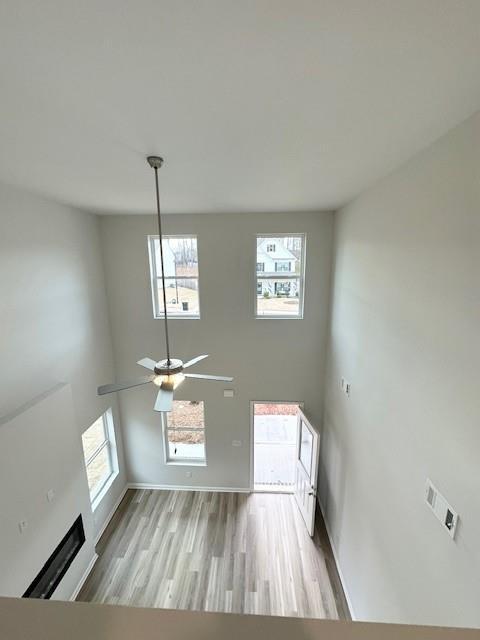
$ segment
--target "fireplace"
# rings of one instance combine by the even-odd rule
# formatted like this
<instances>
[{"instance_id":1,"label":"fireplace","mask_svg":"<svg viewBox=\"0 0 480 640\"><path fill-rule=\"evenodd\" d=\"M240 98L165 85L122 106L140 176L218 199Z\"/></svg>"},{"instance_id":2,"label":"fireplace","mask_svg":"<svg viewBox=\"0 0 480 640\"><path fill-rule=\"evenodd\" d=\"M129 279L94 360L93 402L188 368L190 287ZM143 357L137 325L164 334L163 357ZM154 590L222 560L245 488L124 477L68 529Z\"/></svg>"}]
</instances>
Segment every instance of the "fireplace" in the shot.
<instances>
[{"instance_id":1,"label":"fireplace","mask_svg":"<svg viewBox=\"0 0 480 640\"><path fill-rule=\"evenodd\" d=\"M39 573L22 596L26 598L32 598L49 599L60 582L84 543L85 538L82 518L80 514L49 558Z\"/></svg>"}]
</instances>

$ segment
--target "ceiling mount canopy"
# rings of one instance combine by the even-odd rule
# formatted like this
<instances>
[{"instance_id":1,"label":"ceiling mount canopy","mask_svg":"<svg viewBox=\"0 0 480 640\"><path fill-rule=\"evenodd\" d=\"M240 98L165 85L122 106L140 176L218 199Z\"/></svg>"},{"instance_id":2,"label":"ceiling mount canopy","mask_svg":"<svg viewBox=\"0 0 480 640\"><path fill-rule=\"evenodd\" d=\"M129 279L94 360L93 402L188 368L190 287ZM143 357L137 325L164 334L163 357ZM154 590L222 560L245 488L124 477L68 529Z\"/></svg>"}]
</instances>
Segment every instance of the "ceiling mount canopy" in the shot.
<instances>
[{"instance_id":1,"label":"ceiling mount canopy","mask_svg":"<svg viewBox=\"0 0 480 640\"><path fill-rule=\"evenodd\" d=\"M204 374L194 374L182 373L186 369L209 356L206 354L195 357L184 363L180 359L171 357L168 327L168 312L166 298L166 292L163 247L162 220L161 218L158 169L162 167L164 162L163 158L159 156L147 156L147 164L154 169L155 179L156 204L159 240L164 317L165 346L166 358L157 361L147 357L141 359L136 363L153 372L150 375L126 382L105 385L98 387L98 396L153 382L159 389L154 407L155 411L168 412L172 410L174 390L187 378L230 382L234 379L229 376L219 376Z\"/></svg>"},{"instance_id":2,"label":"ceiling mount canopy","mask_svg":"<svg viewBox=\"0 0 480 640\"><path fill-rule=\"evenodd\" d=\"M155 169L161 168L164 162L163 158L159 156L147 156L147 161L150 166L151 167Z\"/></svg>"}]
</instances>

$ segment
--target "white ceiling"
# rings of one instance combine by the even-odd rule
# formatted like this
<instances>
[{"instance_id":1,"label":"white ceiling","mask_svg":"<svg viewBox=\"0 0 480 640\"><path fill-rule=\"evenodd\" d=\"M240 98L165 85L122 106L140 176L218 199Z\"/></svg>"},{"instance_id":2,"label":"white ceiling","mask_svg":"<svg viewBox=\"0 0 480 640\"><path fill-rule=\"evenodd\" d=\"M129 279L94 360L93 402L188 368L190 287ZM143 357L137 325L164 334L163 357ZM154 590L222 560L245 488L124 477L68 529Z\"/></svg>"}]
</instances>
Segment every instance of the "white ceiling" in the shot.
<instances>
[{"instance_id":1,"label":"white ceiling","mask_svg":"<svg viewBox=\"0 0 480 640\"><path fill-rule=\"evenodd\" d=\"M148 153L163 154L167 160L161 176L165 212L298 211L338 207L480 107L480 0L61 0L16 0L0 4L0 180L34 189L56 199L99 212L143 213L153 211L153 177L143 158Z\"/></svg>"}]
</instances>

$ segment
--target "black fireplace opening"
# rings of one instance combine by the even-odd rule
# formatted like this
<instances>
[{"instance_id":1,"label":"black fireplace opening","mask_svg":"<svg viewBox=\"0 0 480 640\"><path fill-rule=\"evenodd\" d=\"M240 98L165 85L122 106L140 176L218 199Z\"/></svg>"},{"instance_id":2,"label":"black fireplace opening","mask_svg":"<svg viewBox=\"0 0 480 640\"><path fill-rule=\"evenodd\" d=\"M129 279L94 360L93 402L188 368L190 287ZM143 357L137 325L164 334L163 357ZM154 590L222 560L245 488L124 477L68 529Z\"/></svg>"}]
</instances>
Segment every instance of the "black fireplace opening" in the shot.
<instances>
[{"instance_id":1,"label":"black fireplace opening","mask_svg":"<svg viewBox=\"0 0 480 640\"><path fill-rule=\"evenodd\" d=\"M85 541L85 535L81 513L60 542L41 570L25 592L22 597L27 598L32 598L49 599L53 593L81 548Z\"/></svg>"}]
</instances>

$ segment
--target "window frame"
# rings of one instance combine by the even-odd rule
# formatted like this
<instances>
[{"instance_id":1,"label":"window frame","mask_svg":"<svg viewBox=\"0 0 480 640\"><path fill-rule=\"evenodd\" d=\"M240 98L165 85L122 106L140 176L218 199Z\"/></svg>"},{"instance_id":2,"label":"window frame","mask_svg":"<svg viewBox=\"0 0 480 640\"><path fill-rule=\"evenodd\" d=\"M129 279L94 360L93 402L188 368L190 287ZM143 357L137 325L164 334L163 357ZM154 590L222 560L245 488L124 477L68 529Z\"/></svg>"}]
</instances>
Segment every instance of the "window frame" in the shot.
<instances>
[{"instance_id":1,"label":"window frame","mask_svg":"<svg viewBox=\"0 0 480 640\"><path fill-rule=\"evenodd\" d=\"M273 314L258 314L257 284L259 277L255 267L255 282L254 291L255 295L254 302L254 315L255 319L266 320L300 320L304 319L304 310L305 298L306 280L305 276L306 270L306 250L307 234L304 232L281 232L279 233L257 233L255 236L255 264L258 264L257 253L257 242L259 238L266 239L271 238L302 237L302 248L300 262L300 269L298 274L291 271L279 272L275 272L275 276L265 277L259 279L264 280L299 280L299 306L297 315Z\"/></svg>"},{"instance_id":2,"label":"window frame","mask_svg":"<svg viewBox=\"0 0 480 640\"><path fill-rule=\"evenodd\" d=\"M164 320L165 316L165 312L160 311L159 291L158 286L155 286L157 282L162 280L161 276L158 271L155 256L155 240L159 240L159 234L148 234L147 239L150 274L150 284L152 300L152 309L154 319ZM200 271L198 249L199 243L197 234L168 234L163 236L163 240L176 239L195 239L197 247L197 276L184 277L182 278L169 276L165 278L166 281L171 280L197 280L198 309L198 313L175 313L168 312L168 319L184 319L188 320L195 319L200 319L201 315L200 286Z\"/></svg>"},{"instance_id":3,"label":"window frame","mask_svg":"<svg viewBox=\"0 0 480 640\"><path fill-rule=\"evenodd\" d=\"M197 466L207 467L207 442L205 410L205 401L196 399L183 399L179 402L197 402L202 403L203 409L203 427L194 426L180 427L168 427L168 414L164 413L161 414L162 424L165 464L175 466ZM201 458L196 458L182 457L170 458L170 454L168 434L169 431L202 431L204 435L204 456Z\"/></svg>"},{"instance_id":4,"label":"window frame","mask_svg":"<svg viewBox=\"0 0 480 640\"><path fill-rule=\"evenodd\" d=\"M109 467L110 472L96 488L94 492L89 492L92 509L94 511L108 490L118 474L118 459L116 449L115 433L112 408L110 407L100 416L83 432L82 436L100 419L102 420L104 440L86 460L83 445L83 438L82 441L82 448L84 455L84 462L87 479L88 482L88 467L98 456L107 447Z\"/></svg>"}]
</instances>

